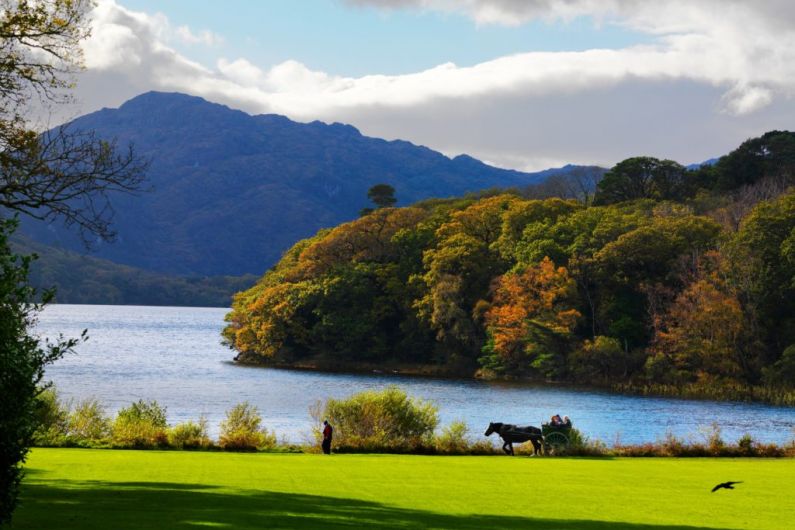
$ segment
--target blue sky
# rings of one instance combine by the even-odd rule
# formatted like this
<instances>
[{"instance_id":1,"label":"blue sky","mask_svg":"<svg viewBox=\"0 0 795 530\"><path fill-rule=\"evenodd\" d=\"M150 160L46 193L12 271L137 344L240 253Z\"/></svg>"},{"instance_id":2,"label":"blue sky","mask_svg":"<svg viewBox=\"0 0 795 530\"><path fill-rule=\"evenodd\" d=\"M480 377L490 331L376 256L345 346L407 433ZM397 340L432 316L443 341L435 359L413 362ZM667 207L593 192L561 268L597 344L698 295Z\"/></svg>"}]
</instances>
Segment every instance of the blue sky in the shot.
<instances>
[{"instance_id":1,"label":"blue sky","mask_svg":"<svg viewBox=\"0 0 795 530\"><path fill-rule=\"evenodd\" d=\"M784 0L598 0L334 0L205 2L136 0L98 0L92 16L92 36L84 45L87 70L78 78L79 105L73 109L74 115L116 105L147 90L185 92L252 113L279 113L298 121L337 121L352 124L368 135L423 144L451 156L466 153L501 167L536 170L568 163L611 165L630 156L646 155L692 163L724 154L745 140L773 129L792 129L795 122L795 2Z\"/></svg>"},{"instance_id":2,"label":"blue sky","mask_svg":"<svg viewBox=\"0 0 795 530\"><path fill-rule=\"evenodd\" d=\"M220 57L249 57L262 68L293 59L310 67L346 76L360 76L368 74L407 74L448 62L467 66L514 53L532 51L579 51L595 48L618 48L649 41L646 35L612 24L597 25L592 18L584 16L564 22L529 21L514 27L479 24L462 14L427 11L405 11L351 6L337 0L269 0L263 1L225 0L221 10L215 2L136 0L122 0L123 6L150 13L162 13L175 23L199 30L208 30L223 37L223 44L213 47L174 43L175 49L211 67Z\"/></svg>"}]
</instances>

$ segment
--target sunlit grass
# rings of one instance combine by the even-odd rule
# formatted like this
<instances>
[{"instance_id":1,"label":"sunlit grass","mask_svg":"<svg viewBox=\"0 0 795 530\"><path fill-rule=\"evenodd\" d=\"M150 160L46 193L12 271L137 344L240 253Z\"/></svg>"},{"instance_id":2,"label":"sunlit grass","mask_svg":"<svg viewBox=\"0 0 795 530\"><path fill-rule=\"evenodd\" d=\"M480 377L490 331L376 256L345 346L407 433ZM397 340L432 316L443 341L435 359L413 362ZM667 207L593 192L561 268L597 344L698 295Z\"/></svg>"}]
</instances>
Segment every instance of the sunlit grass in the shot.
<instances>
[{"instance_id":1,"label":"sunlit grass","mask_svg":"<svg viewBox=\"0 0 795 530\"><path fill-rule=\"evenodd\" d=\"M782 529L795 520L795 459L684 459L664 458L600 459L454 456L258 454L204 452L37 449L31 454L20 507L12 529L69 529L316 528L586 529L755 528ZM736 490L709 493L713 485L728 480L743 480Z\"/></svg>"}]
</instances>

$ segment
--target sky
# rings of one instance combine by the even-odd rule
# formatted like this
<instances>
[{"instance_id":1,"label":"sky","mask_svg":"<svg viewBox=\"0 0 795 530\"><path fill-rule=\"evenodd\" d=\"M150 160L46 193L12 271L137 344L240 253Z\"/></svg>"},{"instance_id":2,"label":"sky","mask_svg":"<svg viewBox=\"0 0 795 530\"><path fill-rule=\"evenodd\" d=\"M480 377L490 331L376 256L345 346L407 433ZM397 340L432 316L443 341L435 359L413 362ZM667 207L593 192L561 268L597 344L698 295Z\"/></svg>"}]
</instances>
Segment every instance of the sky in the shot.
<instances>
[{"instance_id":1,"label":"sky","mask_svg":"<svg viewBox=\"0 0 795 530\"><path fill-rule=\"evenodd\" d=\"M279 113L298 121L348 122L368 136L412 141L452 156L466 153L496 166L532 171L573 163L609 166L631 156L648 155L689 164L725 154L746 139L774 129L792 129L795 115L795 3L788 0L698 0L657 2L646 0L231 0L222 2L175 0L99 0L91 16L92 36L83 43L86 70L78 76L77 105L69 109L72 116L117 105L149 89L187 93L254 114Z\"/></svg>"}]
</instances>

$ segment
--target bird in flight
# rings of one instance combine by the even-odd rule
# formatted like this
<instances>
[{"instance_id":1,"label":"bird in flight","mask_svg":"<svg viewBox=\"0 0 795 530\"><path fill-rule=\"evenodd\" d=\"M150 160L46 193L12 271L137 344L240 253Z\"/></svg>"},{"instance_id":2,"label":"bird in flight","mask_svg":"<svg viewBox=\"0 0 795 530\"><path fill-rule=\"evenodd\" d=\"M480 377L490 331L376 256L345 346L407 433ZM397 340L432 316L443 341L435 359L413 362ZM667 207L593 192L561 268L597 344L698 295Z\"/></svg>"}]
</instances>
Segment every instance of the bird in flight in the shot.
<instances>
[{"instance_id":1,"label":"bird in flight","mask_svg":"<svg viewBox=\"0 0 795 530\"><path fill-rule=\"evenodd\" d=\"M742 483L744 481L731 481L727 482L721 483L715 486L710 492L714 492L720 489L734 489L733 485L736 484Z\"/></svg>"}]
</instances>

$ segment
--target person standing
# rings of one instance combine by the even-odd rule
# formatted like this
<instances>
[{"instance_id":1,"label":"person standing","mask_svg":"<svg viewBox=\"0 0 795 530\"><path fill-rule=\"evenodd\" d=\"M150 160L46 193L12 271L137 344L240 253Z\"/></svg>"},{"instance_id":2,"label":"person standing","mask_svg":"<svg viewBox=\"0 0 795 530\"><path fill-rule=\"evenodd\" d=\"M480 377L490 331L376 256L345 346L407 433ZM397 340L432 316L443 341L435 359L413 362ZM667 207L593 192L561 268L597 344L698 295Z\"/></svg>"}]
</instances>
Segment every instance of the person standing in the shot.
<instances>
[{"instance_id":1,"label":"person standing","mask_svg":"<svg viewBox=\"0 0 795 530\"><path fill-rule=\"evenodd\" d=\"M324 454L331 454L331 446L333 429L327 420L323 420L324 427L322 432L323 438L321 446Z\"/></svg>"}]
</instances>

